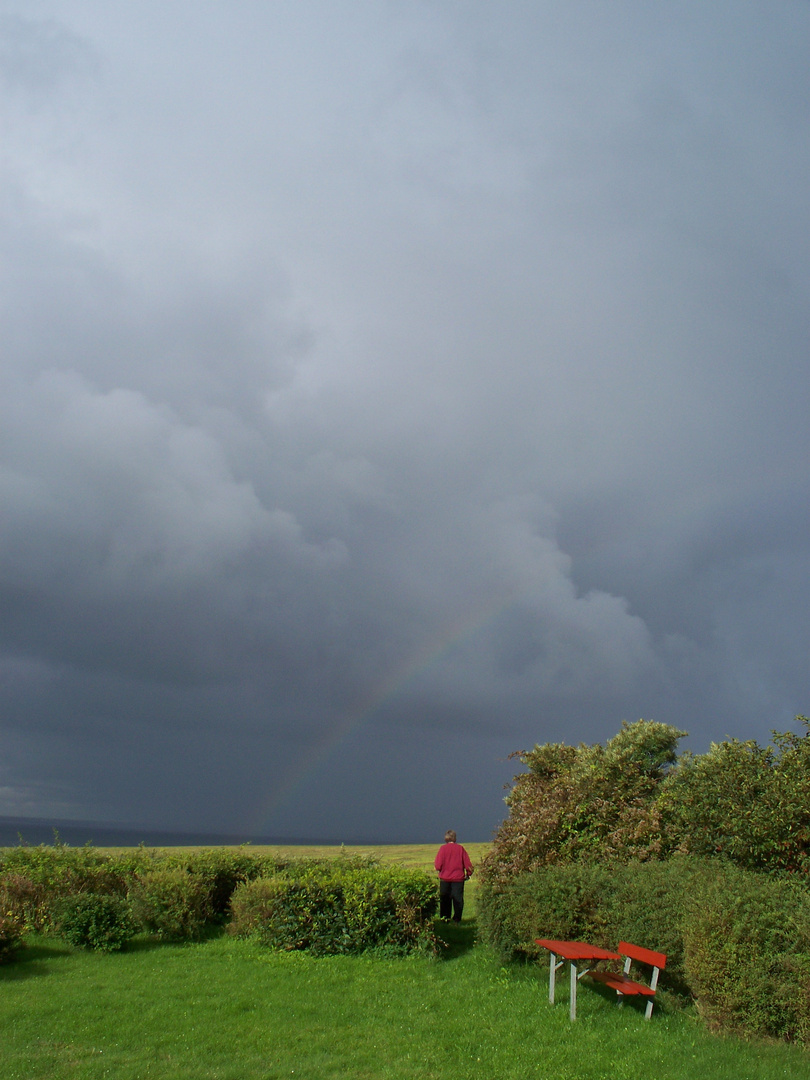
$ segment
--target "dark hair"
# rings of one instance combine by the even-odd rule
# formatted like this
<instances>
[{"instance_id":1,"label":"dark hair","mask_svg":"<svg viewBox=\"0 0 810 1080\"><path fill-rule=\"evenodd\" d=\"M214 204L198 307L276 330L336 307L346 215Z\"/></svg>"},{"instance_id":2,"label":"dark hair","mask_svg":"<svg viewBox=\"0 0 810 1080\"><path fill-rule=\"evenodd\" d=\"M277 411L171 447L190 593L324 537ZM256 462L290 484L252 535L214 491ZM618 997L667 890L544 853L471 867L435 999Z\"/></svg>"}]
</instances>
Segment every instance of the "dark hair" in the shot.
<instances>
[{"instance_id":1,"label":"dark hair","mask_svg":"<svg viewBox=\"0 0 810 1080\"><path fill-rule=\"evenodd\" d=\"M453 830L448 830L445 834L445 843L456 842L457 836L456 832Z\"/></svg>"}]
</instances>

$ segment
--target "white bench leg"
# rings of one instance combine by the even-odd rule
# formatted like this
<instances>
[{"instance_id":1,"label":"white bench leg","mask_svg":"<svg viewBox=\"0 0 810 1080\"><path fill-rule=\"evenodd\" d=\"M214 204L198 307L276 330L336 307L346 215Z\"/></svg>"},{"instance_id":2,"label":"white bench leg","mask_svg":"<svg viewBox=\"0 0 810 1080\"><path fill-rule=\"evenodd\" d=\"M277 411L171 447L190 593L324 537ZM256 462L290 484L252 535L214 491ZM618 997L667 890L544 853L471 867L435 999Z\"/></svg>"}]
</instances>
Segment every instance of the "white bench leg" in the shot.
<instances>
[{"instance_id":1,"label":"white bench leg","mask_svg":"<svg viewBox=\"0 0 810 1080\"><path fill-rule=\"evenodd\" d=\"M550 956L549 987L549 1001L552 1006L555 1002L556 972L563 964L563 960L557 960L556 954L551 951Z\"/></svg>"},{"instance_id":2,"label":"white bench leg","mask_svg":"<svg viewBox=\"0 0 810 1080\"><path fill-rule=\"evenodd\" d=\"M578 977L577 967L575 962L571 960L570 967L570 1018L573 1022L576 1018L577 991Z\"/></svg>"},{"instance_id":3,"label":"white bench leg","mask_svg":"<svg viewBox=\"0 0 810 1080\"><path fill-rule=\"evenodd\" d=\"M653 973L650 982L650 987L653 992L657 991L657 987L660 971L660 969L656 966L653 967ZM645 1019L649 1020L652 1014L654 1001L654 997L649 997L645 1013Z\"/></svg>"}]
</instances>

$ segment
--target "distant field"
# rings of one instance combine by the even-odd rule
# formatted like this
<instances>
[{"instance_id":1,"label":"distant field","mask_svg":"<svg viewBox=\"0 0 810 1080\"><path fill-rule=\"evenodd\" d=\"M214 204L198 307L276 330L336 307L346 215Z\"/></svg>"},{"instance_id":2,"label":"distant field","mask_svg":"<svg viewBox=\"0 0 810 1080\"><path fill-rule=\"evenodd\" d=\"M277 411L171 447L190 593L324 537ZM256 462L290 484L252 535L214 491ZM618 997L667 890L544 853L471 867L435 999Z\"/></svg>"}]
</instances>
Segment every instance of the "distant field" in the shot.
<instances>
[{"instance_id":1,"label":"distant field","mask_svg":"<svg viewBox=\"0 0 810 1080\"><path fill-rule=\"evenodd\" d=\"M328 858L357 855L377 857L382 861L433 873L433 863L439 844L356 845L250 845L248 850L264 855L278 855L290 858ZM488 842L463 844L475 866L493 845ZM112 852L126 850L122 848L99 848L99 850ZM201 850L201 848L173 848L167 850L175 851L186 850Z\"/></svg>"},{"instance_id":2,"label":"distant field","mask_svg":"<svg viewBox=\"0 0 810 1080\"><path fill-rule=\"evenodd\" d=\"M421 869L433 873L433 863L439 844L364 846L313 846L299 845L250 847L263 854L278 854L287 857L338 857L342 854L349 856L356 855L377 857L384 862L391 863L414 869ZM491 843L463 844L475 865L491 847Z\"/></svg>"}]
</instances>

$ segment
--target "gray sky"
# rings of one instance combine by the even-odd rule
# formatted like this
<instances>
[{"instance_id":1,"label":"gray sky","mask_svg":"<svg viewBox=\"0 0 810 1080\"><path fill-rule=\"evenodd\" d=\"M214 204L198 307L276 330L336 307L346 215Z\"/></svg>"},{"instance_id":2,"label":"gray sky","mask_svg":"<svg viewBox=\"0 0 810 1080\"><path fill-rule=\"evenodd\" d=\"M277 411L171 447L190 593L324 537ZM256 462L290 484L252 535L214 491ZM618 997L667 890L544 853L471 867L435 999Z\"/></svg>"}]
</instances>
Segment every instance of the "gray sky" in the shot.
<instances>
[{"instance_id":1,"label":"gray sky","mask_svg":"<svg viewBox=\"0 0 810 1080\"><path fill-rule=\"evenodd\" d=\"M764 739L810 708L810 426L810 7L807 3L427 0L0 0L0 322L0 813L310 837L430 840L454 826L462 839L487 839L502 816L509 752L548 740L601 741L640 716L684 727L695 751L724 736Z\"/></svg>"}]
</instances>

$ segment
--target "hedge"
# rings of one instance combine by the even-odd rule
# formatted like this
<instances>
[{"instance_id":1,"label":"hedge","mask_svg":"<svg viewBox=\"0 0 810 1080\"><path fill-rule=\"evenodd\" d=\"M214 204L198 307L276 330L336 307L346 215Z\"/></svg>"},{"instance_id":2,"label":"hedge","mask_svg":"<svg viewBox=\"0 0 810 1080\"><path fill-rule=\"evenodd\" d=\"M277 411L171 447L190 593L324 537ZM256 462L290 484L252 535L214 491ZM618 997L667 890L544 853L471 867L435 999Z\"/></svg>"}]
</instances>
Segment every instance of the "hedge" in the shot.
<instances>
[{"instance_id":1,"label":"hedge","mask_svg":"<svg viewBox=\"0 0 810 1080\"><path fill-rule=\"evenodd\" d=\"M67 898L87 895L121 897L130 901L140 928L175 940L200 937L207 922L226 918L232 893L238 884L285 866L284 861L261 856L244 847L237 849L206 849L190 852L159 851L142 847L119 853L104 853L88 845L77 849L61 843L55 845L19 846L0 851L0 904L5 922L14 927L17 940L23 933L55 931ZM0 951L9 954L10 946L1 946ZM2 933L8 937L8 927Z\"/></svg>"},{"instance_id":2,"label":"hedge","mask_svg":"<svg viewBox=\"0 0 810 1080\"><path fill-rule=\"evenodd\" d=\"M687 980L700 1011L709 1025L741 1033L810 1043L810 892L805 884L787 877L781 879L726 866L721 873L704 873L689 901L683 928Z\"/></svg>"},{"instance_id":3,"label":"hedge","mask_svg":"<svg viewBox=\"0 0 810 1080\"><path fill-rule=\"evenodd\" d=\"M46 932L53 928L55 906L66 897L82 893L126 895L125 876L113 857L104 854L89 846L75 849L61 843L53 846L41 845L35 847L21 846L0 851L0 896L4 897L5 909L21 926L25 932Z\"/></svg>"},{"instance_id":4,"label":"hedge","mask_svg":"<svg viewBox=\"0 0 810 1080\"><path fill-rule=\"evenodd\" d=\"M269 947L282 950L306 950L314 954L355 953L371 950L391 954L436 949L436 940L432 931L432 920L437 904L436 884L429 876L420 872L342 860L337 862L291 864L285 871L238 886L231 900L232 916L230 931L236 935L252 937Z\"/></svg>"},{"instance_id":5,"label":"hedge","mask_svg":"<svg viewBox=\"0 0 810 1080\"><path fill-rule=\"evenodd\" d=\"M202 875L190 874L186 869L174 868L155 870L139 875L130 886L128 897L134 919L141 929L169 940L197 940L202 937L206 926L213 918L210 882Z\"/></svg>"},{"instance_id":6,"label":"hedge","mask_svg":"<svg viewBox=\"0 0 810 1080\"><path fill-rule=\"evenodd\" d=\"M694 880L700 873L702 864L678 858L669 861L625 864L598 862L550 865L518 876L505 884L495 885L485 877L478 889L478 918L485 938L505 960L545 954L534 942L539 936L563 940L584 940L606 948L614 948L620 939L668 954L668 963L661 984L681 993L686 991L682 929L685 907Z\"/></svg>"},{"instance_id":7,"label":"hedge","mask_svg":"<svg viewBox=\"0 0 810 1080\"><path fill-rule=\"evenodd\" d=\"M778 877L744 870L717 860L680 857L664 862L634 863L573 863L542 867L506 882L483 880L478 893L479 920L485 938L504 959L537 957L545 952L533 943L537 937L587 941L611 949L622 939L667 954L667 966L661 977L661 988L692 996L708 1025L739 1033L810 1043L810 889L805 878Z\"/></svg>"},{"instance_id":8,"label":"hedge","mask_svg":"<svg viewBox=\"0 0 810 1080\"><path fill-rule=\"evenodd\" d=\"M128 905L124 899L116 895L92 893L79 893L63 899L56 904L53 911L55 929L59 936L74 946L108 952L121 949L137 930Z\"/></svg>"}]
</instances>

